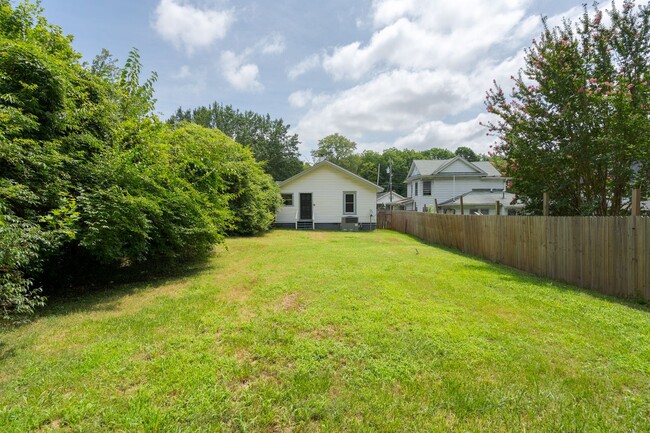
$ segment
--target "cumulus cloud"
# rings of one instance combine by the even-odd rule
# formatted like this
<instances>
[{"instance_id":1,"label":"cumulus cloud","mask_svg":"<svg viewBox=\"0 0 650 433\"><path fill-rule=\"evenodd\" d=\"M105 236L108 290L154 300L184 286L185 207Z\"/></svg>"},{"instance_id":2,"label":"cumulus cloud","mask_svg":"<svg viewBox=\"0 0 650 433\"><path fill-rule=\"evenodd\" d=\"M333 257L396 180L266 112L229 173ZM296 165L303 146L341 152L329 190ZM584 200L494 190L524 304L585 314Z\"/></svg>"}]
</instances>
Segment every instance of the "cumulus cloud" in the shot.
<instances>
[{"instance_id":1,"label":"cumulus cloud","mask_svg":"<svg viewBox=\"0 0 650 433\"><path fill-rule=\"evenodd\" d=\"M298 108L304 107L312 101L314 97L312 90L308 89L303 91L296 91L289 95L288 100L291 106Z\"/></svg>"},{"instance_id":2,"label":"cumulus cloud","mask_svg":"<svg viewBox=\"0 0 650 433\"><path fill-rule=\"evenodd\" d=\"M491 114L481 113L475 117L467 121L455 123L448 123L437 120L423 123L410 133L399 138L393 144L399 148L409 148L419 150L423 150L435 147L445 148L454 151L460 146L466 146L478 153L486 153L489 146L494 141L493 137L486 135L486 128L480 124L485 123L491 118Z\"/></svg>"},{"instance_id":3,"label":"cumulus cloud","mask_svg":"<svg viewBox=\"0 0 650 433\"><path fill-rule=\"evenodd\" d=\"M234 21L234 14L230 11L200 9L182 0L161 0L155 11L153 26L160 36L172 43L176 48L184 50L190 55L196 50L211 46L216 40L223 39Z\"/></svg>"},{"instance_id":4,"label":"cumulus cloud","mask_svg":"<svg viewBox=\"0 0 650 433\"><path fill-rule=\"evenodd\" d=\"M293 80L306 73L316 68L320 67L321 62L320 57L317 53L313 55L309 56L291 68L288 73L288 77Z\"/></svg>"},{"instance_id":5,"label":"cumulus cloud","mask_svg":"<svg viewBox=\"0 0 650 433\"><path fill-rule=\"evenodd\" d=\"M462 72L470 70L476 58L485 56L489 49L493 50L520 41L539 27L539 17L525 17L527 0L496 0L488 3L480 0L466 0L462 8L453 2L424 0L376 0L373 5L375 24L378 28L366 44L358 41L336 48L322 60L324 69L337 80L344 79L358 80L377 68L406 68L411 69L436 68L442 65Z\"/></svg>"},{"instance_id":6,"label":"cumulus cloud","mask_svg":"<svg viewBox=\"0 0 650 433\"><path fill-rule=\"evenodd\" d=\"M440 0L373 0L371 12L372 34L365 40L351 41L321 54L309 56L289 71L289 78L295 78L312 69L320 67L338 82L353 81L342 90L315 94L311 91L296 91L288 98L291 105L307 109L295 128L307 148L328 133L338 132L357 140L360 150L373 148L379 144L420 149L435 147L445 147L452 150L462 145L481 153L487 152L494 139L485 135L487 131L479 122L488 118L483 103L486 90L493 86L493 79L507 88L513 75L524 65L524 50L541 31L541 20L538 14L528 12L533 0L497 0L487 3L480 0L469 0L460 7L456 4ZM548 17L551 25L561 24L561 16L576 20L581 8L572 8L557 16Z\"/></svg>"},{"instance_id":7,"label":"cumulus cloud","mask_svg":"<svg viewBox=\"0 0 650 433\"><path fill-rule=\"evenodd\" d=\"M245 56L239 56L231 51L224 51L221 55L220 59L221 71L224 77L235 89L247 91L258 91L263 89L262 85L259 81L259 70L258 66L252 63L245 63Z\"/></svg>"},{"instance_id":8,"label":"cumulus cloud","mask_svg":"<svg viewBox=\"0 0 650 433\"><path fill-rule=\"evenodd\" d=\"M228 81L231 86L238 90L247 91L259 91L264 88L260 80L260 76L259 67L248 59L260 54L265 55L277 55L282 53L286 48L286 42L284 38L281 34L274 32L260 40L251 47L247 48L240 54L236 54L232 51L228 50L223 52L220 57L220 66L223 77Z\"/></svg>"}]
</instances>

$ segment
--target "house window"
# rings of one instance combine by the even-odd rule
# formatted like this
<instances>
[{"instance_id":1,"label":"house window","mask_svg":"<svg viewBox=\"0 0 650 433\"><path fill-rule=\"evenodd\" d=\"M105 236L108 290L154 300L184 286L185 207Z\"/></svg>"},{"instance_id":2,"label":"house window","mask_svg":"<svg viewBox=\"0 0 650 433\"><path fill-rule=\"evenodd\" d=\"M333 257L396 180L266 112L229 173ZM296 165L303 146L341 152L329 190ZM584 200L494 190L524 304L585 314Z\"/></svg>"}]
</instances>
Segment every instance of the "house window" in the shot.
<instances>
[{"instance_id":1,"label":"house window","mask_svg":"<svg viewBox=\"0 0 650 433\"><path fill-rule=\"evenodd\" d=\"M281 194L284 206L293 206L293 194L291 193L287 194Z\"/></svg>"},{"instance_id":2,"label":"house window","mask_svg":"<svg viewBox=\"0 0 650 433\"><path fill-rule=\"evenodd\" d=\"M476 208L474 209L470 209L469 212L470 215L489 215L489 209L485 208L481 208L481 209Z\"/></svg>"},{"instance_id":3,"label":"house window","mask_svg":"<svg viewBox=\"0 0 650 433\"><path fill-rule=\"evenodd\" d=\"M431 181L423 181L423 195L426 196L431 196Z\"/></svg>"},{"instance_id":4,"label":"house window","mask_svg":"<svg viewBox=\"0 0 650 433\"><path fill-rule=\"evenodd\" d=\"M352 214L352 215L356 214L356 192L344 192L343 196L344 214Z\"/></svg>"},{"instance_id":5,"label":"house window","mask_svg":"<svg viewBox=\"0 0 650 433\"><path fill-rule=\"evenodd\" d=\"M418 181L414 182L414 187L415 189L414 196L418 196L418 182L416 182Z\"/></svg>"}]
</instances>

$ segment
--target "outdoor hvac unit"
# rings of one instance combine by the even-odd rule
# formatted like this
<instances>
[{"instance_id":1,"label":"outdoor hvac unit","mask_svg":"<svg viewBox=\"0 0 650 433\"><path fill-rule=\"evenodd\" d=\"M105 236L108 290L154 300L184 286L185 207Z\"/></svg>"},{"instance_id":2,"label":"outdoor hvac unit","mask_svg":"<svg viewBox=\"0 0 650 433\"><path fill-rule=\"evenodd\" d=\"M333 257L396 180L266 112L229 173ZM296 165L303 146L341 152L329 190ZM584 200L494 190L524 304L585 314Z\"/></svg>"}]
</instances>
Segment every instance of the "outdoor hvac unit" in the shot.
<instances>
[{"instance_id":1,"label":"outdoor hvac unit","mask_svg":"<svg viewBox=\"0 0 650 433\"><path fill-rule=\"evenodd\" d=\"M342 217L341 224L341 230L344 231L358 231L359 229L358 217Z\"/></svg>"}]
</instances>

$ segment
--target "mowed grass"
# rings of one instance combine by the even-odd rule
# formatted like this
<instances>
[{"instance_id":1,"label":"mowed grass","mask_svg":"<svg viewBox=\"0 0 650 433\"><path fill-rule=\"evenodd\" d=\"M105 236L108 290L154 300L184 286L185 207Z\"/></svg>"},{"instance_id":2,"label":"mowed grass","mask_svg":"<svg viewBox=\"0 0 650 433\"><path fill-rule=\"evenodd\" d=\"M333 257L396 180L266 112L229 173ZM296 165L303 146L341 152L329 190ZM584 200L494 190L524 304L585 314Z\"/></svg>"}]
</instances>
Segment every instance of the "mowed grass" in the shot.
<instances>
[{"instance_id":1,"label":"mowed grass","mask_svg":"<svg viewBox=\"0 0 650 433\"><path fill-rule=\"evenodd\" d=\"M228 250L220 248L207 266L190 276L111 288L73 300L55 302L34 322L0 332L0 432L48 431L123 432L141 431L342 432L650 432L650 313L646 307L599 296L425 244L395 232L354 233L276 231L262 237L228 240Z\"/></svg>"}]
</instances>

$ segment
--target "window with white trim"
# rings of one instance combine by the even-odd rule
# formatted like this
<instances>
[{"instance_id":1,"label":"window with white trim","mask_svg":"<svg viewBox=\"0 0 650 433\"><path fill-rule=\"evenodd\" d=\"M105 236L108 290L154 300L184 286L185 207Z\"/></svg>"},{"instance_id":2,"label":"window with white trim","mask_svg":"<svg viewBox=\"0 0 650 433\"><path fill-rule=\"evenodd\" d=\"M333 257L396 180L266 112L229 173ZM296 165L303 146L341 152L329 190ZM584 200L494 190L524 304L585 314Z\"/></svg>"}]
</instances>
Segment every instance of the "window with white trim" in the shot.
<instances>
[{"instance_id":1,"label":"window with white trim","mask_svg":"<svg viewBox=\"0 0 650 433\"><path fill-rule=\"evenodd\" d=\"M343 192L343 206L344 214L349 215L356 215L356 192Z\"/></svg>"},{"instance_id":2,"label":"window with white trim","mask_svg":"<svg viewBox=\"0 0 650 433\"><path fill-rule=\"evenodd\" d=\"M281 196L283 201L283 205L286 206L293 206L293 194L291 193L286 194L282 193Z\"/></svg>"},{"instance_id":3,"label":"window with white trim","mask_svg":"<svg viewBox=\"0 0 650 433\"><path fill-rule=\"evenodd\" d=\"M418 182L416 182L418 181L414 182L414 188L415 188L414 192L414 196L418 196Z\"/></svg>"},{"instance_id":4,"label":"window with white trim","mask_svg":"<svg viewBox=\"0 0 650 433\"><path fill-rule=\"evenodd\" d=\"M423 196L431 196L431 181L423 181L423 188L422 186L423 192Z\"/></svg>"}]
</instances>

